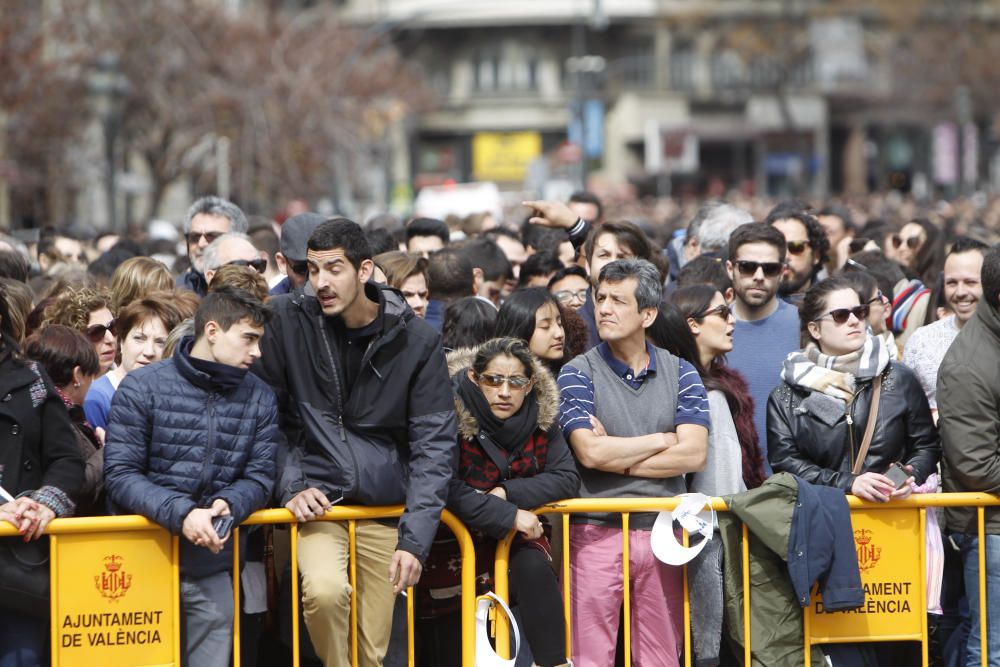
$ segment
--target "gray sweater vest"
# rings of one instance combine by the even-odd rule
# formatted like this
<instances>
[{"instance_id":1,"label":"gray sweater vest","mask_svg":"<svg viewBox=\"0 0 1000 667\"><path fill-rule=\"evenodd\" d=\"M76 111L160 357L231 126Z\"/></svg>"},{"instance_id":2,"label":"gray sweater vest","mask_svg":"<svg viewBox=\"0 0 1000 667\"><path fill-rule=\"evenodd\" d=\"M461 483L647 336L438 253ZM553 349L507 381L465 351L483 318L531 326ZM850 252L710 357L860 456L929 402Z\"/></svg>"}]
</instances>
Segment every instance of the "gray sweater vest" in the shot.
<instances>
[{"instance_id":1,"label":"gray sweater vest","mask_svg":"<svg viewBox=\"0 0 1000 667\"><path fill-rule=\"evenodd\" d=\"M595 393L594 404L595 414L611 437L636 437L658 432L673 432L678 399L679 360L665 350L653 347L656 358L656 372L647 376L640 389L633 389L614 373L596 347L572 360L570 364L592 379ZM586 468L576 462L581 478L581 497L598 498L670 497L686 492L686 484L683 476L661 479L626 476L622 473L614 473ZM621 526L620 514L587 514L574 516L575 521L612 527ZM629 523L630 528L650 530L655 520L656 513L631 513Z\"/></svg>"}]
</instances>

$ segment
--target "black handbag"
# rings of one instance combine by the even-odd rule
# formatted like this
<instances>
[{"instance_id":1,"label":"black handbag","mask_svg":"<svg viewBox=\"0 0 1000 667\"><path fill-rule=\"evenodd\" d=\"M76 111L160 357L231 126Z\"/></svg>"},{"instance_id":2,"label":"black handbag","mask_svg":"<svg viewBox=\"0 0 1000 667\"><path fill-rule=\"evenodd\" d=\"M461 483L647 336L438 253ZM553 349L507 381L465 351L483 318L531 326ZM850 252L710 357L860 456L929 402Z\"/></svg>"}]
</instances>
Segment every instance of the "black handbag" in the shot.
<instances>
[{"instance_id":1,"label":"black handbag","mask_svg":"<svg viewBox=\"0 0 1000 667\"><path fill-rule=\"evenodd\" d=\"M49 595L50 587L49 538L44 537L25 543L21 538L15 537L0 538L0 608L37 618L48 618L50 611Z\"/></svg>"}]
</instances>

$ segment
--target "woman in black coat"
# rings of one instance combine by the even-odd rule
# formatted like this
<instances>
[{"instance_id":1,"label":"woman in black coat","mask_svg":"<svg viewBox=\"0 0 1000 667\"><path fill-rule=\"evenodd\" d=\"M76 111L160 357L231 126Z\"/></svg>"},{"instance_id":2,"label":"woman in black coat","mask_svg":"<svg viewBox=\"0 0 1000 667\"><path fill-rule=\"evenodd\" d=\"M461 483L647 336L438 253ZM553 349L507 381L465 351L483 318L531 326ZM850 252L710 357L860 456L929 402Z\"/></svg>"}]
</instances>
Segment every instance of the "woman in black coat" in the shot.
<instances>
[{"instance_id":1,"label":"woman in black coat","mask_svg":"<svg viewBox=\"0 0 1000 667\"><path fill-rule=\"evenodd\" d=\"M6 297L0 290L0 485L9 496L15 498L0 505L0 519L15 525L21 537L0 537L0 549L4 550L0 564L0 587L13 583L7 577L17 577L11 567L14 551L23 550L19 545L40 538L52 518L71 515L75 509L74 499L84 480L84 463L76 444L74 431L61 398L38 364L24 359L13 337ZM32 612L47 617L47 609L28 610L12 603L10 594L0 595L0 665L9 660L20 665L43 664L48 643L47 624L29 616ZM44 555L47 547L34 550Z\"/></svg>"},{"instance_id":2,"label":"woman in black coat","mask_svg":"<svg viewBox=\"0 0 1000 667\"><path fill-rule=\"evenodd\" d=\"M449 487L448 507L474 534L477 568L486 575L492 565L497 541L515 529L518 533L511 550L509 566L511 601L520 606L524 635L537 665L547 667L566 664L565 643L565 621L559 586L551 565L551 550L540 519L529 510L550 502L577 495L580 477L558 424L559 390L554 379L522 339L496 337L482 344L478 349L449 354L449 367L455 387L460 449L458 474ZM419 635L425 639L431 664L438 666L456 664L460 618L456 613L459 578L457 543L441 534L428 559L421 583L426 632ZM445 592L453 592L451 607ZM433 636L447 638L436 643Z\"/></svg>"},{"instance_id":3,"label":"woman in black coat","mask_svg":"<svg viewBox=\"0 0 1000 667\"><path fill-rule=\"evenodd\" d=\"M809 482L837 487L869 501L882 502L910 495L912 480L922 483L935 469L940 456L940 445L927 400L915 375L905 366L891 360L884 338L870 334L866 321L868 309L847 279L836 277L822 281L808 291L799 312L804 348L791 354L784 363L781 384L769 395L767 414L768 454L773 470L791 472ZM873 436L859 475L852 472L868 424L873 388L873 378L881 376L881 393ZM899 488L885 475L891 464L899 462L912 477Z\"/></svg>"}]
</instances>

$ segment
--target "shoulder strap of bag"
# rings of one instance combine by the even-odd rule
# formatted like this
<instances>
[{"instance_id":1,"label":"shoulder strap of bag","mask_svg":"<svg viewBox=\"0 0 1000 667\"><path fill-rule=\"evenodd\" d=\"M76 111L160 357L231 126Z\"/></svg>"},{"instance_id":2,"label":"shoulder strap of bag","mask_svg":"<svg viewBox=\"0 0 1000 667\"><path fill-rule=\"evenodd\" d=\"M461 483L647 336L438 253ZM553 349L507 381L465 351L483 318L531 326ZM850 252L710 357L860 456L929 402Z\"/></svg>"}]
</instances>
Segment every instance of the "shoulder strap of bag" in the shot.
<instances>
[{"instance_id":1,"label":"shoulder strap of bag","mask_svg":"<svg viewBox=\"0 0 1000 667\"><path fill-rule=\"evenodd\" d=\"M505 481L508 477L510 464L509 458L499 445L494 442L490 436L484 433L480 432L479 439L482 448L492 461L498 467L501 476L501 480Z\"/></svg>"},{"instance_id":2,"label":"shoulder strap of bag","mask_svg":"<svg viewBox=\"0 0 1000 667\"><path fill-rule=\"evenodd\" d=\"M873 380L872 391L872 397L866 427L859 451L852 470L852 473L856 475L860 474L870 446L876 424L882 384L882 377L880 372Z\"/></svg>"}]
</instances>

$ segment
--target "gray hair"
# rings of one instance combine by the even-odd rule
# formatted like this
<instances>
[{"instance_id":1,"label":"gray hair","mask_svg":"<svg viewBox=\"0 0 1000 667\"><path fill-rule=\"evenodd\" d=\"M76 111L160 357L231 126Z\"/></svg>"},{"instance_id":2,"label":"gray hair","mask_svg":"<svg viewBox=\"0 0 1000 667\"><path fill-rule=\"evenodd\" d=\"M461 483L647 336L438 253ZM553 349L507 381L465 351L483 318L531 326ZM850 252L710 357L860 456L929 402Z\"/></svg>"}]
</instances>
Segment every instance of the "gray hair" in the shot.
<instances>
[{"instance_id":1,"label":"gray hair","mask_svg":"<svg viewBox=\"0 0 1000 667\"><path fill-rule=\"evenodd\" d=\"M598 284L605 282L617 283L630 278L635 278L637 282L635 293L637 306L640 311L647 308L658 308L662 299L662 285L659 271L651 261L640 259L621 259L609 263L602 268L599 275Z\"/></svg>"},{"instance_id":2,"label":"gray hair","mask_svg":"<svg viewBox=\"0 0 1000 667\"><path fill-rule=\"evenodd\" d=\"M232 202L217 196L204 196L195 201L187 211L184 221L184 233L190 232L192 219L197 215L201 214L227 218L230 222L230 232L246 233L249 226L246 217L242 210Z\"/></svg>"},{"instance_id":3,"label":"gray hair","mask_svg":"<svg viewBox=\"0 0 1000 667\"><path fill-rule=\"evenodd\" d=\"M701 254L715 252L727 248L730 235L739 226L753 221L751 214L732 205L719 203L708 210L698 230L698 240Z\"/></svg>"},{"instance_id":4,"label":"gray hair","mask_svg":"<svg viewBox=\"0 0 1000 667\"><path fill-rule=\"evenodd\" d=\"M205 247L202 257L203 271L215 270L220 267L219 256L219 250L222 244L227 240L238 239L244 240L253 245L253 243L249 236L243 233L230 232L219 237Z\"/></svg>"}]
</instances>

